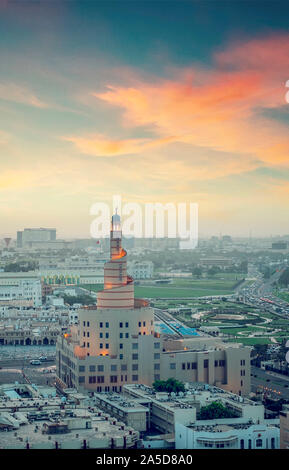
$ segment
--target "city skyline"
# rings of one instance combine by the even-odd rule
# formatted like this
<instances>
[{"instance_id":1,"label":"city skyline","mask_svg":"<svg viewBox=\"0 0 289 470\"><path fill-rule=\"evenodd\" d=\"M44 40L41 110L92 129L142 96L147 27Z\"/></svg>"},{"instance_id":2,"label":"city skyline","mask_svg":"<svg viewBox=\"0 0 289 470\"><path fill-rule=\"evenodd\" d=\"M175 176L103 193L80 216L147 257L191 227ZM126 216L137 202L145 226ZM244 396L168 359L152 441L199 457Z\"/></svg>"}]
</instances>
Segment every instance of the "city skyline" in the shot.
<instances>
[{"instance_id":1,"label":"city skyline","mask_svg":"<svg viewBox=\"0 0 289 470\"><path fill-rule=\"evenodd\" d=\"M150 2L13 2L0 3L2 40L0 47L1 65L0 94L0 149L1 161L0 192L1 234L15 234L24 227L57 227L58 238L88 238L93 217L88 213L95 202L111 203L112 194L119 193L125 202L199 203L199 236L226 234L234 236L269 236L288 234L289 152L288 121L289 105L285 99L289 60L289 28L286 22L286 2L251 2L251 16L244 2L165 2Z\"/></svg>"}]
</instances>

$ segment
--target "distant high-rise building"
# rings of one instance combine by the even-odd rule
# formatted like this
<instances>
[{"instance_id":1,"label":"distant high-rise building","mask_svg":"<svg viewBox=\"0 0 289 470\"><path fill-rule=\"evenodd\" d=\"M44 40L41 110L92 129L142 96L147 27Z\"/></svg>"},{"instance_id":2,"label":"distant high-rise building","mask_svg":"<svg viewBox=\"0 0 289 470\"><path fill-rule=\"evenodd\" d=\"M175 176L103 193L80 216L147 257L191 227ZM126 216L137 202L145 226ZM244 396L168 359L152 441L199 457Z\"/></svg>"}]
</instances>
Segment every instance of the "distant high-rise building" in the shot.
<instances>
[{"instance_id":1,"label":"distant high-rise building","mask_svg":"<svg viewBox=\"0 0 289 470\"><path fill-rule=\"evenodd\" d=\"M232 240L231 236L227 235L223 235L225 236L222 236L222 241L224 242L231 243L232 241Z\"/></svg>"},{"instance_id":2,"label":"distant high-rise building","mask_svg":"<svg viewBox=\"0 0 289 470\"><path fill-rule=\"evenodd\" d=\"M56 229L44 228L26 228L22 231L17 231L17 247L19 248L32 246L33 243L42 242L48 242L56 240Z\"/></svg>"},{"instance_id":3,"label":"distant high-rise building","mask_svg":"<svg viewBox=\"0 0 289 470\"><path fill-rule=\"evenodd\" d=\"M273 242L272 245L272 249L275 250L286 250L288 245L287 242L279 241L281 242Z\"/></svg>"}]
</instances>

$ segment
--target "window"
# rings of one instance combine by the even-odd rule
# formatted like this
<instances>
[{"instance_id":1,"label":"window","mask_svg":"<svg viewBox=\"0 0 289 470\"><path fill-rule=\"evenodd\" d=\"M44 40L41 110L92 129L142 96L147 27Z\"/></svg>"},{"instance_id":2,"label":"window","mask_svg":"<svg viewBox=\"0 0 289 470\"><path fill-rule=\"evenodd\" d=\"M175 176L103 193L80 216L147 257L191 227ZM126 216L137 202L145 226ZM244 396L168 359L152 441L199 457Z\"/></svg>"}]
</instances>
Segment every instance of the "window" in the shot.
<instances>
[{"instance_id":1,"label":"window","mask_svg":"<svg viewBox=\"0 0 289 470\"><path fill-rule=\"evenodd\" d=\"M87 337L90 337L90 333L88 331L87 333Z\"/></svg>"},{"instance_id":2,"label":"window","mask_svg":"<svg viewBox=\"0 0 289 470\"><path fill-rule=\"evenodd\" d=\"M141 322L138 322L138 326L141 327Z\"/></svg>"},{"instance_id":3,"label":"window","mask_svg":"<svg viewBox=\"0 0 289 470\"><path fill-rule=\"evenodd\" d=\"M121 338L123 338L123 333L120 333L119 336Z\"/></svg>"},{"instance_id":4,"label":"window","mask_svg":"<svg viewBox=\"0 0 289 470\"><path fill-rule=\"evenodd\" d=\"M90 322L88 320L87 325L88 328L90 326Z\"/></svg>"},{"instance_id":5,"label":"window","mask_svg":"<svg viewBox=\"0 0 289 470\"><path fill-rule=\"evenodd\" d=\"M133 371L138 370L138 364L134 364L133 363L132 368Z\"/></svg>"},{"instance_id":6,"label":"window","mask_svg":"<svg viewBox=\"0 0 289 470\"><path fill-rule=\"evenodd\" d=\"M132 354L132 360L138 360L138 354Z\"/></svg>"},{"instance_id":7,"label":"window","mask_svg":"<svg viewBox=\"0 0 289 470\"><path fill-rule=\"evenodd\" d=\"M117 371L117 365L111 365L111 371Z\"/></svg>"},{"instance_id":8,"label":"window","mask_svg":"<svg viewBox=\"0 0 289 470\"><path fill-rule=\"evenodd\" d=\"M191 364L191 368L195 370L197 369L197 364L198 363L194 362L192 363Z\"/></svg>"},{"instance_id":9,"label":"window","mask_svg":"<svg viewBox=\"0 0 289 470\"><path fill-rule=\"evenodd\" d=\"M103 338L103 333L101 333L103 332L99 333L99 337L102 338Z\"/></svg>"},{"instance_id":10,"label":"window","mask_svg":"<svg viewBox=\"0 0 289 470\"><path fill-rule=\"evenodd\" d=\"M126 329L129 325L129 323L127 321L125 324Z\"/></svg>"},{"instance_id":11,"label":"window","mask_svg":"<svg viewBox=\"0 0 289 470\"><path fill-rule=\"evenodd\" d=\"M101 321L100 323L100 328L104 327L103 326L103 323Z\"/></svg>"},{"instance_id":12,"label":"window","mask_svg":"<svg viewBox=\"0 0 289 470\"><path fill-rule=\"evenodd\" d=\"M96 376L89 376L89 384L96 383Z\"/></svg>"},{"instance_id":13,"label":"window","mask_svg":"<svg viewBox=\"0 0 289 470\"><path fill-rule=\"evenodd\" d=\"M117 381L117 376L110 376L110 382L112 383L116 383Z\"/></svg>"},{"instance_id":14,"label":"window","mask_svg":"<svg viewBox=\"0 0 289 470\"><path fill-rule=\"evenodd\" d=\"M176 363L170 363L170 369L172 370L176 369Z\"/></svg>"},{"instance_id":15,"label":"window","mask_svg":"<svg viewBox=\"0 0 289 470\"><path fill-rule=\"evenodd\" d=\"M244 439L241 439L240 442L240 448L243 449L244 449Z\"/></svg>"},{"instance_id":16,"label":"window","mask_svg":"<svg viewBox=\"0 0 289 470\"><path fill-rule=\"evenodd\" d=\"M81 365L79 367L79 372L85 372L85 366Z\"/></svg>"},{"instance_id":17,"label":"window","mask_svg":"<svg viewBox=\"0 0 289 470\"><path fill-rule=\"evenodd\" d=\"M260 448L261 446L262 448L263 443L262 439L257 439L256 442L256 447Z\"/></svg>"},{"instance_id":18,"label":"window","mask_svg":"<svg viewBox=\"0 0 289 470\"><path fill-rule=\"evenodd\" d=\"M84 320L83 322L83 326L86 326L86 322Z\"/></svg>"},{"instance_id":19,"label":"window","mask_svg":"<svg viewBox=\"0 0 289 470\"><path fill-rule=\"evenodd\" d=\"M90 343L87 343L87 348L91 347L90 346Z\"/></svg>"},{"instance_id":20,"label":"window","mask_svg":"<svg viewBox=\"0 0 289 470\"><path fill-rule=\"evenodd\" d=\"M101 344L99 346L101 350L103 347L103 343L99 343Z\"/></svg>"},{"instance_id":21,"label":"window","mask_svg":"<svg viewBox=\"0 0 289 470\"><path fill-rule=\"evenodd\" d=\"M185 370L186 366L186 364L184 363L182 363L182 370Z\"/></svg>"},{"instance_id":22,"label":"window","mask_svg":"<svg viewBox=\"0 0 289 470\"><path fill-rule=\"evenodd\" d=\"M109 338L109 333L105 333L105 337L108 338Z\"/></svg>"},{"instance_id":23,"label":"window","mask_svg":"<svg viewBox=\"0 0 289 470\"><path fill-rule=\"evenodd\" d=\"M123 323L121 321L119 324L120 329L121 328L123 327Z\"/></svg>"},{"instance_id":24,"label":"window","mask_svg":"<svg viewBox=\"0 0 289 470\"><path fill-rule=\"evenodd\" d=\"M109 349L109 343L106 343L105 346L106 349Z\"/></svg>"},{"instance_id":25,"label":"window","mask_svg":"<svg viewBox=\"0 0 289 470\"><path fill-rule=\"evenodd\" d=\"M250 438L248 441L248 448L251 449L252 447L252 442Z\"/></svg>"},{"instance_id":26,"label":"window","mask_svg":"<svg viewBox=\"0 0 289 470\"><path fill-rule=\"evenodd\" d=\"M109 328L109 323L107 321L105 324L106 329L107 328Z\"/></svg>"},{"instance_id":27,"label":"window","mask_svg":"<svg viewBox=\"0 0 289 470\"><path fill-rule=\"evenodd\" d=\"M128 370L127 369L127 365L126 364L122 364L121 366L121 370L124 371Z\"/></svg>"},{"instance_id":28,"label":"window","mask_svg":"<svg viewBox=\"0 0 289 470\"><path fill-rule=\"evenodd\" d=\"M160 353L156 353L155 352L154 357L155 360L160 359Z\"/></svg>"},{"instance_id":29,"label":"window","mask_svg":"<svg viewBox=\"0 0 289 470\"><path fill-rule=\"evenodd\" d=\"M206 358L204 361L204 368L208 368L209 362L208 358L207 360Z\"/></svg>"},{"instance_id":30,"label":"window","mask_svg":"<svg viewBox=\"0 0 289 470\"><path fill-rule=\"evenodd\" d=\"M138 375L132 375L132 381L138 381Z\"/></svg>"},{"instance_id":31,"label":"window","mask_svg":"<svg viewBox=\"0 0 289 470\"><path fill-rule=\"evenodd\" d=\"M125 337L128 338L129 338L129 333L125 333Z\"/></svg>"},{"instance_id":32,"label":"window","mask_svg":"<svg viewBox=\"0 0 289 470\"><path fill-rule=\"evenodd\" d=\"M271 448L274 449L275 449L275 438L273 438L275 437L271 438Z\"/></svg>"},{"instance_id":33,"label":"window","mask_svg":"<svg viewBox=\"0 0 289 470\"><path fill-rule=\"evenodd\" d=\"M226 361L224 360L219 360L219 365L220 367L224 367L226 365Z\"/></svg>"},{"instance_id":34,"label":"window","mask_svg":"<svg viewBox=\"0 0 289 470\"><path fill-rule=\"evenodd\" d=\"M98 364L97 369L99 372L103 372L104 370L104 366L103 365L99 365Z\"/></svg>"},{"instance_id":35,"label":"window","mask_svg":"<svg viewBox=\"0 0 289 470\"><path fill-rule=\"evenodd\" d=\"M104 383L104 376L97 376L97 383Z\"/></svg>"},{"instance_id":36,"label":"window","mask_svg":"<svg viewBox=\"0 0 289 470\"><path fill-rule=\"evenodd\" d=\"M85 376L79 376L79 385L81 383L85 383Z\"/></svg>"},{"instance_id":37,"label":"window","mask_svg":"<svg viewBox=\"0 0 289 470\"><path fill-rule=\"evenodd\" d=\"M120 354L119 357L120 360L124 359L123 358L123 354Z\"/></svg>"},{"instance_id":38,"label":"window","mask_svg":"<svg viewBox=\"0 0 289 470\"><path fill-rule=\"evenodd\" d=\"M155 374L154 377L155 381L160 380L160 375L159 374Z\"/></svg>"},{"instance_id":39,"label":"window","mask_svg":"<svg viewBox=\"0 0 289 470\"><path fill-rule=\"evenodd\" d=\"M121 349L123 349L123 344L121 342L119 345L120 350Z\"/></svg>"},{"instance_id":40,"label":"window","mask_svg":"<svg viewBox=\"0 0 289 470\"><path fill-rule=\"evenodd\" d=\"M146 322L144 320L143 325L144 326L146 326Z\"/></svg>"},{"instance_id":41,"label":"window","mask_svg":"<svg viewBox=\"0 0 289 470\"><path fill-rule=\"evenodd\" d=\"M90 365L89 368L90 373L91 372L95 372L96 368L95 365Z\"/></svg>"},{"instance_id":42,"label":"window","mask_svg":"<svg viewBox=\"0 0 289 470\"><path fill-rule=\"evenodd\" d=\"M158 363L154 364L154 370L160 370L160 365L161 364Z\"/></svg>"},{"instance_id":43,"label":"window","mask_svg":"<svg viewBox=\"0 0 289 470\"><path fill-rule=\"evenodd\" d=\"M160 343L154 343L154 347L155 349L159 349L160 347Z\"/></svg>"},{"instance_id":44,"label":"window","mask_svg":"<svg viewBox=\"0 0 289 470\"><path fill-rule=\"evenodd\" d=\"M138 350L138 343L133 343L132 345L132 349L136 350L137 348Z\"/></svg>"}]
</instances>

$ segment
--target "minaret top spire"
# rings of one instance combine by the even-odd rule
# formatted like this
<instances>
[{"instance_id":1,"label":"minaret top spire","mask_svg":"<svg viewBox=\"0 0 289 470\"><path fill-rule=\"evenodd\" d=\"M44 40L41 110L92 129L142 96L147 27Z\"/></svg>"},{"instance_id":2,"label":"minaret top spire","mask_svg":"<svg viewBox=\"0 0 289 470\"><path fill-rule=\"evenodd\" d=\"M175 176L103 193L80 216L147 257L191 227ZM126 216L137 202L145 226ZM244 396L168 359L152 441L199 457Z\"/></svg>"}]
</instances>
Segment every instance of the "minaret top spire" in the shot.
<instances>
[{"instance_id":1,"label":"minaret top spire","mask_svg":"<svg viewBox=\"0 0 289 470\"><path fill-rule=\"evenodd\" d=\"M119 215L117 213L117 208L115 214L113 214L112 219L111 228L112 232L121 232L121 219Z\"/></svg>"}]
</instances>

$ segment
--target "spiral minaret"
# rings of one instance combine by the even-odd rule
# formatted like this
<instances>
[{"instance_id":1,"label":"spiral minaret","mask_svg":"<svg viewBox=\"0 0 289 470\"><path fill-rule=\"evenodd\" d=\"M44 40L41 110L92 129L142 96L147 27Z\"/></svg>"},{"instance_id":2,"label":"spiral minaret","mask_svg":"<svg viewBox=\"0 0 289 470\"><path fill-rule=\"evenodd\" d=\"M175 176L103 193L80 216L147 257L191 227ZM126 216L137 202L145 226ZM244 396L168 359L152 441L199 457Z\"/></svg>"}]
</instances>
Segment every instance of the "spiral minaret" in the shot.
<instances>
[{"instance_id":1,"label":"spiral minaret","mask_svg":"<svg viewBox=\"0 0 289 470\"><path fill-rule=\"evenodd\" d=\"M112 217L110 237L110 260L104 266L104 289L98 293L98 298L97 307L100 309L111 309L115 308L132 309L134 308L134 285L132 277L127 275L127 252L122 247L122 236L120 216L116 213Z\"/></svg>"}]
</instances>

